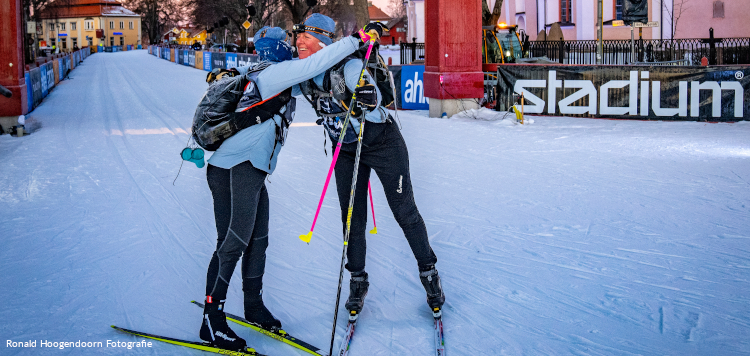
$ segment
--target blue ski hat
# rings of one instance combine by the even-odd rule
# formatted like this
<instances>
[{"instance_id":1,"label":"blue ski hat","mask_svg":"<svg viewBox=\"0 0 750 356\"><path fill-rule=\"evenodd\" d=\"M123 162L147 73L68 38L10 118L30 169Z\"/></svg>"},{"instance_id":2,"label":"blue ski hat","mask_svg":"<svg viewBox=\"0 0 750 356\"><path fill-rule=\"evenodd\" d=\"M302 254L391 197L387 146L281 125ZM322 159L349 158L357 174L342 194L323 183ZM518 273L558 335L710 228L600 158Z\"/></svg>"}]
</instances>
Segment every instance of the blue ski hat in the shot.
<instances>
[{"instance_id":1,"label":"blue ski hat","mask_svg":"<svg viewBox=\"0 0 750 356\"><path fill-rule=\"evenodd\" d=\"M326 45L331 45L333 41L332 37L326 34L325 31L331 34L335 33L335 22L330 17L317 13L313 13L302 23L306 27L305 32L316 38ZM312 29L308 29L309 26ZM322 30L324 31L317 31Z\"/></svg>"},{"instance_id":2,"label":"blue ski hat","mask_svg":"<svg viewBox=\"0 0 750 356\"><path fill-rule=\"evenodd\" d=\"M262 61L281 62L292 59L292 46L285 40L288 38L286 31L278 27L271 27L265 26L255 34L254 39L255 48Z\"/></svg>"},{"instance_id":3,"label":"blue ski hat","mask_svg":"<svg viewBox=\"0 0 750 356\"><path fill-rule=\"evenodd\" d=\"M288 39L288 35L286 31L278 27L273 27L265 26L258 30L254 36L254 42L257 42L259 39L267 37L282 41L286 41Z\"/></svg>"}]
</instances>

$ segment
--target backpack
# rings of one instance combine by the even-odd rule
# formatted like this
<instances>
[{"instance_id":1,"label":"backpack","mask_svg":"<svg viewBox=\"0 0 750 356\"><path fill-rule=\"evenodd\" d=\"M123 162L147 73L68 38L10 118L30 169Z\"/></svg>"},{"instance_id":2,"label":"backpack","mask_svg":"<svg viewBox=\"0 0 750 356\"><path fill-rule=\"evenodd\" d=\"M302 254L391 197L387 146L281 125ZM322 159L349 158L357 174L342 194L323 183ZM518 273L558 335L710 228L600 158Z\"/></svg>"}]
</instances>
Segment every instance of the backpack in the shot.
<instances>
[{"instance_id":1,"label":"backpack","mask_svg":"<svg viewBox=\"0 0 750 356\"><path fill-rule=\"evenodd\" d=\"M262 100L256 83L257 75L271 64L261 63L252 68L246 75L232 76L226 76L211 83L196 109L192 126L192 136L196 143L208 151L216 151L225 140L242 130L251 126L265 122L278 114L283 118L282 125L287 126L292 121L284 115L288 103L292 100L290 88L270 98ZM283 140L283 135L279 139Z\"/></svg>"}]
</instances>

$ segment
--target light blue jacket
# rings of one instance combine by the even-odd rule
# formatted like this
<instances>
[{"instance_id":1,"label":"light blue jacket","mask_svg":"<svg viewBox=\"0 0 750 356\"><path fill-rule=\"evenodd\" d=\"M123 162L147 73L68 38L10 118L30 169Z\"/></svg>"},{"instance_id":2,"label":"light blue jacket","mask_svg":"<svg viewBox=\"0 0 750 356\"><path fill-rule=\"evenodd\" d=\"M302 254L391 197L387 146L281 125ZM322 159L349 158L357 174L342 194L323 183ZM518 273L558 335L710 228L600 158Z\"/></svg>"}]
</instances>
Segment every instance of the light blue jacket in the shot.
<instances>
[{"instance_id":1,"label":"light blue jacket","mask_svg":"<svg viewBox=\"0 0 750 356\"><path fill-rule=\"evenodd\" d=\"M366 70L365 75L365 80L375 86L377 93L377 107L365 115L366 121L376 123L383 123L388 117L388 111L380 105L382 99L380 91L374 80ZM359 59L350 59L344 66L344 75L347 87L353 93L355 89L363 66L363 61ZM319 88L323 88L323 81L325 76L325 72L314 77L313 80ZM350 124L358 135L360 124L358 120L350 120ZM297 95L302 92L298 90L298 86L295 86L293 95Z\"/></svg>"},{"instance_id":2,"label":"light blue jacket","mask_svg":"<svg viewBox=\"0 0 750 356\"><path fill-rule=\"evenodd\" d=\"M276 166L277 159L282 146L276 143L276 126L281 124L281 118L277 114L273 119L245 129L224 141L207 162L217 167L228 169L245 161L250 161L255 168L272 174ZM359 48L359 41L352 37L347 37L322 49L304 60L292 60L274 64L264 70L258 75L256 83L263 99L269 98L299 83L312 78L322 73ZM250 67L236 68L242 75L246 74ZM298 90L293 94L299 94Z\"/></svg>"}]
</instances>

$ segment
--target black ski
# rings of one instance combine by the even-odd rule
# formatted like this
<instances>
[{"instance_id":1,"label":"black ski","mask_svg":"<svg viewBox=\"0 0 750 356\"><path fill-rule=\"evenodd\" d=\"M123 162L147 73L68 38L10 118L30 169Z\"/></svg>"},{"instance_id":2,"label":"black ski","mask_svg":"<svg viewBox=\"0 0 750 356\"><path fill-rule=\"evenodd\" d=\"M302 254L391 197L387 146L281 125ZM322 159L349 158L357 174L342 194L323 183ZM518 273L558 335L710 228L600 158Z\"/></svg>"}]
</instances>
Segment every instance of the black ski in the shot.
<instances>
[{"instance_id":1,"label":"black ski","mask_svg":"<svg viewBox=\"0 0 750 356\"><path fill-rule=\"evenodd\" d=\"M209 343L205 342L199 342L184 340L162 336L136 331L119 327L112 325L111 327L122 332L138 336L152 339L168 343L218 354L236 356L267 356L256 352L253 348L248 348L244 351L234 351L220 348L213 346Z\"/></svg>"},{"instance_id":2,"label":"black ski","mask_svg":"<svg viewBox=\"0 0 750 356\"><path fill-rule=\"evenodd\" d=\"M272 338L290 345L314 355L327 356L320 349L304 341L290 335L282 329L276 330L271 330L262 328L257 325L252 324L242 317L229 313L225 312L226 318L231 321L254 330ZM196 301L190 301L194 304L204 309L204 304Z\"/></svg>"}]
</instances>

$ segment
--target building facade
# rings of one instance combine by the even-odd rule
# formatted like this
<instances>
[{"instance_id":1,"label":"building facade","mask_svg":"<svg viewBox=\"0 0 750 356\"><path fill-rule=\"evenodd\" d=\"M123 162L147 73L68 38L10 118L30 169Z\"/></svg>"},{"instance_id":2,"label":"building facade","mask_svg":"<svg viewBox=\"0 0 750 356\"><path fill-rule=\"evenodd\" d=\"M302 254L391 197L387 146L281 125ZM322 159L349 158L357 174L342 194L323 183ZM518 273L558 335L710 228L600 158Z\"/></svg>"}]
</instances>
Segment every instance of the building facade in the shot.
<instances>
[{"instance_id":1,"label":"building facade","mask_svg":"<svg viewBox=\"0 0 750 356\"><path fill-rule=\"evenodd\" d=\"M72 0L64 6L49 6L40 13L42 32L40 39L40 47L43 40L48 47L56 46L66 52L71 51L74 47L99 46L113 46L132 45L134 48L141 44L141 16L124 8L120 3L114 0ZM97 29L101 37L97 37Z\"/></svg>"}]
</instances>

